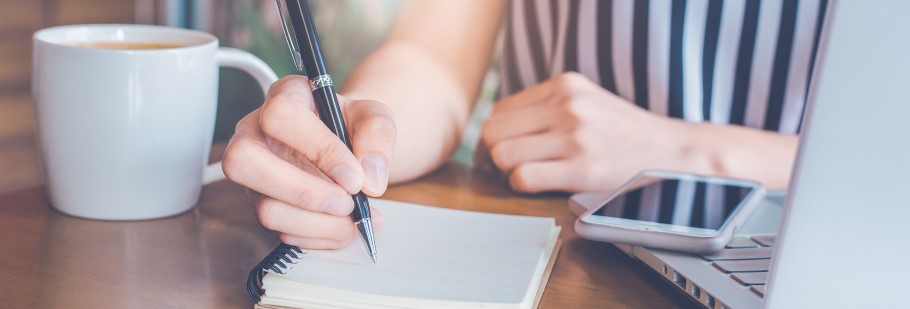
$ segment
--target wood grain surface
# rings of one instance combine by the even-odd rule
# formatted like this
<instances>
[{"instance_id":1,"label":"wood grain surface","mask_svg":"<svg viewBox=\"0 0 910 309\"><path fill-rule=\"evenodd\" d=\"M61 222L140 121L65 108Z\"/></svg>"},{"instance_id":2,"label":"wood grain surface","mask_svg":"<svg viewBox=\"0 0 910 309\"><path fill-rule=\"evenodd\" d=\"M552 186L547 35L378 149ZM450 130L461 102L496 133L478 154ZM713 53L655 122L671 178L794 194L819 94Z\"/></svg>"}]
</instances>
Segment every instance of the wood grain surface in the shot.
<instances>
[{"instance_id":1,"label":"wood grain surface","mask_svg":"<svg viewBox=\"0 0 910 309\"><path fill-rule=\"evenodd\" d=\"M0 304L9 308L99 308L106 307L151 308L251 308L254 303L245 295L244 285L248 271L278 243L277 237L260 226L255 218L246 189L228 181L221 181L205 187L198 205L189 212L165 219L127 222L110 222L81 219L58 213L48 204L43 186L0 195ZM451 162L435 173L416 181L392 187L383 198L442 207L499 213L554 217L563 228L560 237L563 244L539 308L674 308L691 304L614 247L578 238L572 228L575 218L566 208L566 195L523 196L515 194L472 169Z\"/></svg>"},{"instance_id":2,"label":"wood grain surface","mask_svg":"<svg viewBox=\"0 0 910 309\"><path fill-rule=\"evenodd\" d=\"M0 12L0 58L6 59L0 65L0 308L252 308L253 302L247 297L244 286L248 271L279 242L276 235L262 228L256 221L246 189L225 180L205 187L198 205L189 212L159 220L123 222L94 221L68 216L53 210L45 195L34 131L31 98L29 93L31 33L39 28L57 24L93 22L127 22L131 20L132 0L112 6L98 0L50 1L0 0L3 8ZM466 166L451 163L414 182L392 187L383 198L448 208L499 213L554 217L562 228L562 247L540 304L540 308L673 308L693 305L611 245L582 240L573 231L575 218L567 208L567 195L517 195L504 185ZM224 145L217 145L212 158L219 158Z\"/></svg>"}]
</instances>

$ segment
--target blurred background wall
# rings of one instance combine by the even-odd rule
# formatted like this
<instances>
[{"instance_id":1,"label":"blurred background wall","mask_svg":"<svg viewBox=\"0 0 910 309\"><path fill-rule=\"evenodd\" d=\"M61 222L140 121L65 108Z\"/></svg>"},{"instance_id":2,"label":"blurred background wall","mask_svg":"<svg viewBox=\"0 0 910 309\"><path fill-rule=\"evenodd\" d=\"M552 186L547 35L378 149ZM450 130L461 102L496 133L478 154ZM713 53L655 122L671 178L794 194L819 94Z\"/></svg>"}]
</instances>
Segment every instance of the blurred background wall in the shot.
<instances>
[{"instance_id":1,"label":"blurred background wall","mask_svg":"<svg viewBox=\"0 0 910 309\"><path fill-rule=\"evenodd\" d=\"M39 165L40 158L36 147L32 101L30 94L31 62L31 36L34 31L49 26L78 23L132 23L135 10L133 1L97 0L0 0L0 158L0 193L36 185L42 182L42 178Z\"/></svg>"},{"instance_id":2,"label":"blurred background wall","mask_svg":"<svg viewBox=\"0 0 910 309\"><path fill-rule=\"evenodd\" d=\"M31 62L31 36L36 30L57 25L96 23L133 23L166 25L203 30L218 35L222 45L242 48L262 58L281 76L291 73L290 57L283 39L274 1L268 0L0 0L0 160L0 194L43 183L35 138L32 99L30 94ZM343 84L345 78L357 62L380 43L393 19L399 0L311 0L328 64L336 83ZM236 121L262 103L262 93L250 77L231 69L222 69L218 116L215 135L215 142L229 140Z\"/></svg>"}]
</instances>

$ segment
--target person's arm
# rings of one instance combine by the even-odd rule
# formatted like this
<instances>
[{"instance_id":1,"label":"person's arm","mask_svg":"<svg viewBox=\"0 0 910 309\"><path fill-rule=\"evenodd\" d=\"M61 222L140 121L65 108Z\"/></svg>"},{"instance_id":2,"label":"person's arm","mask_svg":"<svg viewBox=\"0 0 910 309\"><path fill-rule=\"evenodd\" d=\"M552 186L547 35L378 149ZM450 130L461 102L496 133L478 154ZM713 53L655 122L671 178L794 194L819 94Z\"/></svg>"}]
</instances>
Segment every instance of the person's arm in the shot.
<instances>
[{"instance_id":1,"label":"person's arm","mask_svg":"<svg viewBox=\"0 0 910 309\"><path fill-rule=\"evenodd\" d=\"M506 1L435 1L419 0L406 2L396 24L384 43L354 70L346 82L342 94L353 99L367 99L381 101L393 110L399 139L391 163L390 181L397 182L413 179L430 171L444 162L458 144L471 107L479 92L484 74L488 67Z\"/></svg>"},{"instance_id":2,"label":"person's arm","mask_svg":"<svg viewBox=\"0 0 910 309\"><path fill-rule=\"evenodd\" d=\"M606 90L579 73L564 73L498 101L484 125L481 138L489 149L492 161L499 169L507 172L512 189L523 192L562 191L576 192L591 191L613 191L642 169L659 169L758 180L771 189L781 189L786 187L796 151L797 137L738 126L687 122L647 111Z\"/></svg>"},{"instance_id":3,"label":"person's arm","mask_svg":"<svg viewBox=\"0 0 910 309\"><path fill-rule=\"evenodd\" d=\"M242 119L224 154L223 169L228 178L262 195L256 206L256 216L265 228L276 231L284 243L308 248L327 249L344 247L354 239L356 232L349 216L354 206L350 195L362 191L369 196L379 196L386 190L390 174L395 181L414 178L431 170L442 163L456 145L489 60L504 1L421 1L406 2L397 24L385 43L354 71L339 98L350 133L353 152L318 119L307 79L301 76L285 76L270 87L263 105ZM371 209L374 229L382 229L384 216L375 209Z\"/></svg>"},{"instance_id":4,"label":"person's arm","mask_svg":"<svg viewBox=\"0 0 910 309\"><path fill-rule=\"evenodd\" d=\"M760 182L770 189L787 189L792 168L794 163L799 139L797 135L787 135L734 125L722 125L706 123L687 123L687 129L681 132L680 138L686 142L681 150L684 160L681 166L686 167L692 172L710 175L718 175L737 178L752 179Z\"/></svg>"}]
</instances>

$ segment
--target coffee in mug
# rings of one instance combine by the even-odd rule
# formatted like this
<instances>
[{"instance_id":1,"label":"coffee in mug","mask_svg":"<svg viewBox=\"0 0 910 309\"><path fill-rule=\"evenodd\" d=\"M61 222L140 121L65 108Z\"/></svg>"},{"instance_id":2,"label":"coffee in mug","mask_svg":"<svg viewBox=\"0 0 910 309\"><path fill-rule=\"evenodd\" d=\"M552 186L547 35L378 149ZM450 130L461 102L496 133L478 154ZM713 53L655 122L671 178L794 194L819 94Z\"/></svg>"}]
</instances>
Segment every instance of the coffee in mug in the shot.
<instances>
[{"instance_id":1,"label":"coffee in mug","mask_svg":"<svg viewBox=\"0 0 910 309\"><path fill-rule=\"evenodd\" d=\"M70 43L66 45L77 47L105 49L126 50L138 50L161 49L179 48L183 45L151 42L127 42L105 41L96 41L92 42L80 42Z\"/></svg>"}]
</instances>

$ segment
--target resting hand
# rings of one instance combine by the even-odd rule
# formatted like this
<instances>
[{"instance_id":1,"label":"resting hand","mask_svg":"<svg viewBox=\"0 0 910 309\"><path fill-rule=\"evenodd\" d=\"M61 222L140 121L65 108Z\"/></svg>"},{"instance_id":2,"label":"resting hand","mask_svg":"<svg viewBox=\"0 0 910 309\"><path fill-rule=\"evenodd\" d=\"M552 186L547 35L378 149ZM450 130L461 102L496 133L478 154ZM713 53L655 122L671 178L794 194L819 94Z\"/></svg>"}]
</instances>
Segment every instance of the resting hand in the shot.
<instances>
[{"instance_id":1,"label":"resting hand","mask_svg":"<svg viewBox=\"0 0 910 309\"><path fill-rule=\"evenodd\" d=\"M685 148L678 136L687 126L684 122L650 113L602 88L582 75L575 73L565 73L497 102L482 130L482 140L490 151L493 163L501 170L510 173L509 182L514 190L531 193L545 191L612 191L641 170L647 168L675 169L680 154Z\"/></svg>"},{"instance_id":2,"label":"resting hand","mask_svg":"<svg viewBox=\"0 0 910 309\"><path fill-rule=\"evenodd\" d=\"M373 101L355 101L339 96L354 150L354 154L319 120L307 79L300 76L288 76L274 83L269 90L263 106L247 115L238 123L235 134L224 153L223 167L228 178L263 195L256 205L258 219L264 227L278 232L281 240L285 243L313 249L332 249L344 247L358 235L349 215L353 209L351 194L361 191L371 196L381 196L387 186L391 158L397 135L391 110L381 103ZM374 228L382 228L382 214L371 208Z\"/></svg>"}]
</instances>

